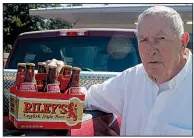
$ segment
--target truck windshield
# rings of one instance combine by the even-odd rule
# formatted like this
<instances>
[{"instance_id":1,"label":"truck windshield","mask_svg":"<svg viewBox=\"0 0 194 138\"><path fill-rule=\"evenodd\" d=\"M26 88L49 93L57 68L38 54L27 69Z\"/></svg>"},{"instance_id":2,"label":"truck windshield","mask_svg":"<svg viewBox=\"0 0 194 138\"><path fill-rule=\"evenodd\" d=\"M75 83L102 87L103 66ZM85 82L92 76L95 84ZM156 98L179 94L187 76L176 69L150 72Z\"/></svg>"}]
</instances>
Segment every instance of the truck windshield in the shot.
<instances>
[{"instance_id":1,"label":"truck windshield","mask_svg":"<svg viewBox=\"0 0 194 138\"><path fill-rule=\"evenodd\" d=\"M10 69L17 69L17 63L22 62L32 62L36 64L36 66L38 62L44 61L55 58L56 59L65 61L69 65L70 65L82 68L82 70L87 71L103 71L116 72L120 72L128 68L136 65L141 62L139 56L137 46L137 41L135 38L131 39L131 38L107 37L95 37L91 36L89 37L62 37L44 38L22 39L19 40L16 46L13 54L10 60L8 67ZM37 70L37 65L36 68Z\"/></svg>"}]
</instances>

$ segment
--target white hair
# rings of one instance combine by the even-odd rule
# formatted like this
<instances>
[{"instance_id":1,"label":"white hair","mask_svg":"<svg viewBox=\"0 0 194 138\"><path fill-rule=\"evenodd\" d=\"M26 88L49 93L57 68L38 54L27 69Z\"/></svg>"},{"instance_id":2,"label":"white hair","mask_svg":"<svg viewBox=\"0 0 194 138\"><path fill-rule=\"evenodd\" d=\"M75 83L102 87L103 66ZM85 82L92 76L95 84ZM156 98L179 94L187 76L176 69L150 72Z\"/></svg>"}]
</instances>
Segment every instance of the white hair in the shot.
<instances>
[{"instance_id":1,"label":"white hair","mask_svg":"<svg viewBox=\"0 0 194 138\"><path fill-rule=\"evenodd\" d=\"M154 15L163 17L163 19L168 21L169 24L172 29L172 30L175 34L176 35L179 37L181 37L181 36L184 32L184 24L182 19L181 18L181 17L177 11L176 11L172 8L164 6L156 6L149 8L139 15L137 23L137 33L138 35L139 26L141 23L144 17L146 17L148 15Z\"/></svg>"}]
</instances>

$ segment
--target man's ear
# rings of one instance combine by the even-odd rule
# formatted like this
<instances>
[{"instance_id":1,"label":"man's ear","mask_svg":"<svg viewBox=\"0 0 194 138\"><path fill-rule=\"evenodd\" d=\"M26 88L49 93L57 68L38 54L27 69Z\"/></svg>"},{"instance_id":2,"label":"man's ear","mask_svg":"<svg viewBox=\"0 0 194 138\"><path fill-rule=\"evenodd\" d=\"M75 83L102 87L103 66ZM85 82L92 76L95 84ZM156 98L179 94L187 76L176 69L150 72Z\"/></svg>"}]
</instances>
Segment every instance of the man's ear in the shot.
<instances>
[{"instance_id":1,"label":"man's ear","mask_svg":"<svg viewBox=\"0 0 194 138\"><path fill-rule=\"evenodd\" d=\"M190 34L186 32L182 35L181 40L182 43L181 46L182 44L181 49L181 53L184 55L182 56L186 56L187 57L189 53L189 52L188 48L186 48L190 38L189 35Z\"/></svg>"},{"instance_id":2,"label":"man's ear","mask_svg":"<svg viewBox=\"0 0 194 138\"><path fill-rule=\"evenodd\" d=\"M186 32L183 34L182 35L181 40L182 38L181 43L182 41L182 47L183 45L186 49L186 47L190 39L189 34L190 33Z\"/></svg>"}]
</instances>

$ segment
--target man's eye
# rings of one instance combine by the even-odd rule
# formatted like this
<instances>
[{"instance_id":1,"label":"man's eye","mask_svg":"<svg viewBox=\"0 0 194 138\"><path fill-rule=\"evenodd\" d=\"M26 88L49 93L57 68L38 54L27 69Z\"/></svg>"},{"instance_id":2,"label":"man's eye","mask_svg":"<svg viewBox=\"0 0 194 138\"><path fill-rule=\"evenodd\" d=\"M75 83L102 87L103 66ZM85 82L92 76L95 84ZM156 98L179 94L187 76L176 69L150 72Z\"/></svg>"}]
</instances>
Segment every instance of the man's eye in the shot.
<instances>
[{"instance_id":1,"label":"man's eye","mask_svg":"<svg viewBox=\"0 0 194 138\"><path fill-rule=\"evenodd\" d=\"M140 40L140 42L146 42L147 40L148 39L144 39Z\"/></svg>"},{"instance_id":2,"label":"man's eye","mask_svg":"<svg viewBox=\"0 0 194 138\"><path fill-rule=\"evenodd\" d=\"M164 37L158 37L157 40L166 40L166 38Z\"/></svg>"}]
</instances>

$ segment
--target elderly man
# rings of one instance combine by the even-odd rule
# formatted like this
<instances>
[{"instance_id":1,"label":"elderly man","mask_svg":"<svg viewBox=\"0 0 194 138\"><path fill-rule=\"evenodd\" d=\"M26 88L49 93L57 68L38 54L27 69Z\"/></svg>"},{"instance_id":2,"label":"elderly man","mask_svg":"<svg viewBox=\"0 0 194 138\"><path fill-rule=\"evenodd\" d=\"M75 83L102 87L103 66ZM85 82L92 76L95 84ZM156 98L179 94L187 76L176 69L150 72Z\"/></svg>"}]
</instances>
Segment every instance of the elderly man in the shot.
<instances>
[{"instance_id":1,"label":"elderly man","mask_svg":"<svg viewBox=\"0 0 194 138\"><path fill-rule=\"evenodd\" d=\"M88 91L85 92L85 109L90 110L97 109L120 116L122 117L120 135L130 136L139 135L152 135L159 136L157 135L180 136L182 135L187 136L192 135L192 54L186 47L189 40L189 34L184 32L183 22L179 14L171 8L163 6L156 6L148 9L141 14L138 19L137 30L138 47L142 63L124 71L115 77L108 80L101 84L97 84L90 87Z\"/></svg>"},{"instance_id":2,"label":"elderly man","mask_svg":"<svg viewBox=\"0 0 194 138\"><path fill-rule=\"evenodd\" d=\"M108 80L101 84L97 84L90 87L88 91L85 93L86 97L85 106L88 109L92 108L92 109L96 108L103 111L115 114L122 117L121 128L121 135L131 136L138 135L184 135L192 135L192 56L191 52L186 53L185 51L189 40L189 34L184 32L183 22L179 14L171 8L163 6L156 6L148 9L141 14L138 19L137 30L137 34L139 51L142 62L143 63L128 69L121 73L117 76Z\"/></svg>"}]
</instances>

